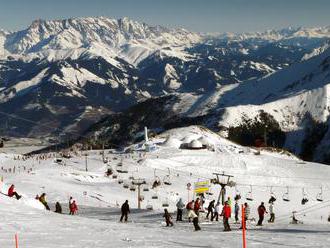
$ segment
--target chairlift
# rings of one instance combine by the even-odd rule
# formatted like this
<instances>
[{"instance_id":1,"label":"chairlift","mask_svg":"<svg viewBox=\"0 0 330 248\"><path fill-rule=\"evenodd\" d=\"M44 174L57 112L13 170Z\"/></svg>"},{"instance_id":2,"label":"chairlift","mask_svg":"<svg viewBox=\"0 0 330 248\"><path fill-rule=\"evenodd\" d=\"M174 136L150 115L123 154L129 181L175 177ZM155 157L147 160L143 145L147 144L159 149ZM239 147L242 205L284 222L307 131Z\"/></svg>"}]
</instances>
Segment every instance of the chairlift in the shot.
<instances>
[{"instance_id":1,"label":"chairlift","mask_svg":"<svg viewBox=\"0 0 330 248\"><path fill-rule=\"evenodd\" d=\"M252 185L250 185L250 190L247 194L246 196L246 200L251 201L253 201L253 194L252 189Z\"/></svg>"},{"instance_id":2,"label":"chairlift","mask_svg":"<svg viewBox=\"0 0 330 248\"><path fill-rule=\"evenodd\" d=\"M283 194L282 198L283 200L284 201L289 202L290 201L289 194L289 188L287 185L287 192Z\"/></svg>"},{"instance_id":3,"label":"chairlift","mask_svg":"<svg viewBox=\"0 0 330 248\"><path fill-rule=\"evenodd\" d=\"M146 205L146 209L149 210L153 210L153 206L148 200L148 204Z\"/></svg>"},{"instance_id":4,"label":"chairlift","mask_svg":"<svg viewBox=\"0 0 330 248\"><path fill-rule=\"evenodd\" d=\"M162 207L169 207L168 197L167 199L166 197L166 200L162 203Z\"/></svg>"},{"instance_id":5,"label":"chairlift","mask_svg":"<svg viewBox=\"0 0 330 248\"><path fill-rule=\"evenodd\" d=\"M304 205L309 201L307 196L307 192L306 194L304 187L302 190L302 197L301 204Z\"/></svg>"},{"instance_id":6,"label":"chairlift","mask_svg":"<svg viewBox=\"0 0 330 248\"><path fill-rule=\"evenodd\" d=\"M234 200L237 201L241 199L241 194L239 190L238 191L237 186L235 186L235 195Z\"/></svg>"},{"instance_id":7,"label":"chairlift","mask_svg":"<svg viewBox=\"0 0 330 248\"><path fill-rule=\"evenodd\" d=\"M158 199L158 195L156 193L152 195L152 199Z\"/></svg>"},{"instance_id":8,"label":"chairlift","mask_svg":"<svg viewBox=\"0 0 330 248\"><path fill-rule=\"evenodd\" d=\"M129 188L129 184L126 182L124 182L123 185L124 188L128 189Z\"/></svg>"},{"instance_id":9,"label":"chairlift","mask_svg":"<svg viewBox=\"0 0 330 248\"><path fill-rule=\"evenodd\" d=\"M149 191L149 189L148 185L145 185L143 188L144 193L145 192Z\"/></svg>"},{"instance_id":10,"label":"chairlift","mask_svg":"<svg viewBox=\"0 0 330 248\"><path fill-rule=\"evenodd\" d=\"M163 180L163 183L166 185L172 185L171 181L170 180L170 176L168 175L166 175Z\"/></svg>"},{"instance_id":11,"label":"chairlift","mask_svg":"<svg viewBox=\"0 0 330 248\"><path fill-rule=\"evenodd\" d=\"M273 187L270 187L270 196L269 203L274 203L275 202L277 197L276 196L274 192L273 191Z\"/></svg>"},{"instance_id":12,"label":"chairlift","mask_svg":"<svg viewBox=\"0 0 330 248\"><path fill-rule=\"evenodd\" d=\"M132 184L130 187L130 191L135 191L136 190L136 186Z\"/></svg>"},{"instance_id":13,"label":"chairlift","mask_svg":"<svg viewBox=\"0 0 330 248\"><path fill-rule=\"evenodd\" d=\"M324 188L320 187L320 192L317 194L316 199L317 201L322 202L323 202L323 189Z\"/></svg>"}]
</instances>

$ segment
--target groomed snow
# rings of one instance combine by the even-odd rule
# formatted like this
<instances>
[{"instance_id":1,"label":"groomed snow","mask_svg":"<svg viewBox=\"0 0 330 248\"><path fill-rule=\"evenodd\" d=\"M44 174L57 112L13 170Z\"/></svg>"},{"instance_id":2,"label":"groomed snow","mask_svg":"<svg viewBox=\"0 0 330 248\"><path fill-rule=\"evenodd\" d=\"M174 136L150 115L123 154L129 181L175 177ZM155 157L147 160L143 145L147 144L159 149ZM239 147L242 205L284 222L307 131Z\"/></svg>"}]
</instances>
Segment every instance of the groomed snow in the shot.
<instances>
[{"instance_id":1,"label":"groomed snow","mask_svg":"<svg viewBox=\"0 0 330 248\"><path fill-rule=\"evenodd\" d=\"M241 203L246 202L245 197L252 187L253 201L249 203L251 207L251 217L257 218L257 206L263 201L267 203L272 190L276 196L275 208L276 218L275 224L264 223L263 228L257 228L252 220L248 222L247 238L249 247L328 247L330 226L327 220L330 210L330 168L325 165L305 162L285 154L261 151L259 156L254 149L239 146L203 128L193 127L174 129L154 138L150 142L156 144L157 150L152 152L137 151L129 154L119 154L106 150L105 156L109 159L109 165L103 163L100 151L87 151L88 172L85 171L85 152L79 152L69 159L63 159L64 165L54 163L54 155L44 160L38 160L34 157L26 160L17 160L17 155L0 153L1 173L4 178L3 192L12 183L16 184L17 191L24 195L20 201L0 195L0 209L2 213L0 247L14 247L14 234L18 232L20 247L42 248L47 247L55 248L70 247L74 248L89 247L99 248L110 247L220 247L241 247L241 232L238 224L233 224L233 219L230 220L233 232L223 233L222 220L220 223L206 221L202 213L200 219L202 232L194 232L191 222L175 223L174 228L165 228L162 217L163 203L169 203L169 211L174 212L176 200L181 197L186 203L188 196L185 184L213 178L212 172L224 172L233 175L233 179L237 184L237 188L228 188L227 193L232 199L238 190L242 197ZM202 138L214 144L215 151L207 150L184 150L162 144L170 139L179 141L189 137ZM142 203L143 210L137 211L137 193L124 188L122 184L118 184L119 179L129 182L131 176L146 179L150 190L142 193L145 199ZM61 215L40 209L40 204L34 199L35 195L45 191L52 210L56 201L61 202L65 214ZM130 202L132 213L127 224L118 223L119 215L119 207L127 198ZM129 170L127 174L119 174L117 179L105 177L104 173L109 166L115 170L119 163ZM69 216L67 202L71 194L77 201L79 209L77 216ZM172 185L162 185L155 190L150 188L155 175L163 181L169 175ZM296 225L289 224L291 213L298 210L296 217L305 223ZM208 196L206 200L216 199L220 188L211 186L212 196ZM301 205L303 187L310 201L305 205ZM322 185L324 202L317 201L316 197ZM286 202L281 199L283 194L287 192L288 186L290 201ZM154 211L146 210L146 205L153 205ZM15 173L9 173L7 169L15 167ZM158 196L157 200L151 199L154 194ZM29 168L32 172L26 173ZM190 191L189 198L193 197Z\"/></svg>"}]
</instances>

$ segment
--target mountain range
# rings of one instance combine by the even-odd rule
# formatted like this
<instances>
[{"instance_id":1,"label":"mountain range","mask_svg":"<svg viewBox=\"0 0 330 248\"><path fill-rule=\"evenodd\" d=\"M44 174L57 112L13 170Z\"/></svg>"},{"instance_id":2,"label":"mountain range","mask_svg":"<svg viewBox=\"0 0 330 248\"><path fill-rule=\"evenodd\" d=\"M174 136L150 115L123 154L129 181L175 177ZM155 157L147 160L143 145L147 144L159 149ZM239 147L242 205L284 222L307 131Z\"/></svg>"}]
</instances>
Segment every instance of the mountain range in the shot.
<instances>
[{"instance_id":1,"label":"mountain range","mask_svg":"<svg viewBox=\"0 0 330 248\"><path fill-rule=\"evenodd\" d=\"M310 116L319 123L328 123L328 115L327 86L329 82L329 50L330 26L317 28L290 28L261 32L238 34L204 34L192 32L182 29L173 29L141 23L125 18L119 20L103 17L47 21L37 20L24 30L13 32L0 30L0 127L2 132L11 136L48 137L58 137L62 135L76 137L87 131L95 130L101 136L108 132L111 126L112 142L118 142L125 137L129 139L145 125L158 129L193 124L203 124L217 131L222 128L239 124L242 114L252 118L261 110L273 115L287 135L284 147L298 154L302 153L303 141L308 127L305 116ZM330 141L329 133L324 132L311 159L327 161L327 151ZM87 128L98 121L102 121L90 129Z\"/></svg>"}]
</instances>

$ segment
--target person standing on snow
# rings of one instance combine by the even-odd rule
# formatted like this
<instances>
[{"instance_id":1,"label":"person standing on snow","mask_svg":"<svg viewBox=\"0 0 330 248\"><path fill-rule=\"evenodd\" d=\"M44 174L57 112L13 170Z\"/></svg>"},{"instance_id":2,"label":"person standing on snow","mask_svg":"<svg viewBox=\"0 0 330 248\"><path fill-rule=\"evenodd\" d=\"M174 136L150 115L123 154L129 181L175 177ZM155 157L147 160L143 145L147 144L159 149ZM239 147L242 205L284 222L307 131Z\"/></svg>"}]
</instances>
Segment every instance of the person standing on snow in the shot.
<instances>
[{"instance_id":1,"label":"person standing on snow","mask_svg":"<svg viewBox=\"0 0 330 248\"><path fill-rule=\"evenodd\" d=\"M18 201L21 197L17 192L16 192L14 184L13 184L9 187L8 192L8 196L11 197L15 196Z\"/></svg>"},{"instance_id":2,"label":"person standing on snow","mask_svg":"<svg viewBox=\"0 0 330 248\"><path fill-rule=\"evenodd\" d=\"M171 215L165 207L164 212L163 218L164 217L166 222L166 226L171 226L169 225L173 226L172 217Z\"/></svg>"},{"instance_id":3,"label":"person standing on snow","mask_svg":"<svg viewBox=\"0 0 330 248\"><path fill-rule=\"evenodd\" d=\"M265 205L264 207L264 202L261 202L261 204L258 208L258 212L259 218L257 225L258 226L262 226L262 221L263 223L265 213L269 213L266 210Z\"/></svg>"},{"instance_id":4,"label":"person standing on snow","mask_svg":"<svg viewBox=\"0 0 330 248\"><path fill-rule=\"evenodd\" d=\"M194 210L197 216L199 216L199 211L201 207L200 203L200 199L198 198L197 198L194 205Z\"/></svg>"},{"instance_id":5,"label":"person standing on snow","mask_svg":"<svg viewBox=\"0 0 330 248\"><path fill-rule=\"evenodd\" d=\"M269 208L270 218L268 222L270 223L274 223L275 219L274 206L274 202L271 202L269 206Z\"/></svg>"},{"instance_id":6,"label":"person standing on snow","mask_svg":"<svg viewBox=\"0 0 330 248\"><path fill-rule=\"evenodd\" d=\"M70 206L70 215L75 215L78 210L78 208L75 200L73 200Z\"/></svg>"},{"instance_id":7,"label":"person standing on snow","mask_svg":"<svg viewBox=\"0 0 330 248\"><path fill-rule=\"evenodd\" d=\"M243 223L243 221L246 228L246 221L249 219L250 215L250 207L246 201L244 204L244 220L242 220L242 223L240 229L242 229Z\"/></svg>"},{"instance_id":8,"label":"person standing on snow","mask_svg":"<svg viewBox=\"0 0 330 248\"><path fill-rule=\"evenodd\" d=\"M214 208L215 200L212 200L209 204L207 209L208 211L207 215L206 216L207 220L208 218L211 213L211 218L212 220L213 212Z\"/></svg>"},{"instance_id":9,"label":"person standing on snow","mask_svg":"<svg viewBox=\"0 0 330 248\"><path fill-rule=\"evenodd\" d=\"M188 219L193 219L193 223L195 230L196 231L202 230L201 229L198 222L199 222L198 217L194 210L193 209L189 209L188 212Z\"/></svg>"},{"instance_id":10,"label":"person standing on snow","mask_svg":"<svg viewBox=\"0 0 330 248\"><path fill-rule=\"evenodd\" d=\"M176 205L177 209L177 216L176 221L182 221L183 210L185 206L185 205L182 200L182 198L180 198Z\"/></svg>"},{"instance_id":11,"label":"person standing on snow","mask_svg":"<svg viewBox=\"0 0 330 248\"><path fill-rule=\"evenodd\" d=\"M189 213L189 210L193 210L194 206L194 200L192 200L192 201L187 203L186 208ZM191 218L188 217L188 221L191 222Z\"/></svg>"},{"instance_id":12,"label":"person standing on snow","mask_svg":"<svg viewBox=\"0 0 330 248\"><path fill-rule=\"evenodd\" d=\"M55 208L55 212L58 213L60 213L61 215L62 211L62 208L59 202L56 202Z\"/></svg>"},{"instance_id":13,"label":"person standing on snow","mask_svg":"<svg viewBox=\"0 0 330 248\"><path fill-rule=\"evenodd\" d=\"M47 210L51 210L50 209L47 203L46 198L46 193L41 193L43 194L39 197L39 201L44 205Z\"/></svg>"},{"instance_id":14,"label":"person standing on snow","mask_svg":"<svg viewBox=\"0 0 330 248\"><path fill-rule=\"evenodd\" d=\"M223 219L224 231L231 231L231 229L229 223L229 219L231 216L231 209L227 201L226 201L222 211Z\"/></svg>"},{"instance_id":15,"label":"person standing on snow","mask_svg":"<svg viewBox=\"0 0 330 248\"><path fill-rule=\"evenodd\" d=\"M211 218L211 222L212 221L215 219L217 221L219 220L220 206L220 202L217 202L217 203L214 208L214 212Z\"/></svg>"},{"instance_id":16,"label":"person standing on snow","mask_svg":"<svg viewBox=\"0 0 330 248\"><path fill-rule=\"evenodd\" d=\"M127 222L128 218L128 213L130 213L130 209L129 207L128 200L126 200L125 203L122 204L121 209L121 215L120 222L122 222L124 218L125 222Z\"/></svg>"},{"instance_id":17,"label":"person standing on snow","mask_svg":"<svg viewBox=\"0 0 330 248\"><path fill-rule=\"evenodd\" d=\"M239 212L240 208L238 202L239 201L235 201L234 211L235 213L235 223L238 223L239 219Z\"/></svg>"}]
</instances>

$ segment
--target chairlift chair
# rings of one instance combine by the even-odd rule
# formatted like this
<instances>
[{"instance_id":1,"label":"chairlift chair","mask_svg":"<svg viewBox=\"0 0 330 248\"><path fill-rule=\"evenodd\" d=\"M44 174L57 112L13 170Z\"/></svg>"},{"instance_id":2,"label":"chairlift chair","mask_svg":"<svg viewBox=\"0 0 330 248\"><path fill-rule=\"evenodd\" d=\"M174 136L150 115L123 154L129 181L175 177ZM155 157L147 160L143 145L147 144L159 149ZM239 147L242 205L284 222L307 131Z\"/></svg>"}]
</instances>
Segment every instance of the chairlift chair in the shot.
<instances>
[{"instance_id":1,"label":"chairlift chair","mask_svg":"<svg viewBox=\"0 0 330 248\"><path fill-rule=\"evenodd\" d=\"M145 192L149 191L149 188L146 184L143 188L144 193Z\"/></svg>"},{"instance_id":2,"label":"chairlift chair","mask_svg":"<svg viewBox=\"0 0 330 248\"><path fill-rule=\"evenodd\" d=\"M167 197L166 200L162 203L162 207L169 207L169 203Z\"/></svg>"},{"instance_id":3,"label":"chairlift chair","mask_svg":"<svg viewBox=\"0 0 330 248\"><path fill-rule=\"evenodd\" d=\"M316 199L317 201L322 202L323 202L323 189L324 188L320 187L320 192L317 194Z\"/></svg>"},{"instance_id":4,"label":"chairlift chair","mask_svg":"<svg viewBox=\"0 0 330 248\"><path fill-rule=\"evenodd\" d=\"M135 191L136 190L136 186L132 184L130 187L130 191Z\"/></svg>"},{"instance_id":5,"label":"chairlift chair","mask_svg":"<svg viewBox=\"0 0 330 248\"><path fill-rule=\"evenodd\" d=\"M251 201L253 201L253 194L252 189L252 185L250 185L250 190L247 194L246 196L246 200Z\"/></svg>"},{"instance_id":6,"label":"chairlift chair","mask_svg":"<svg viewBox=\"0 0 330 248\"><path fill-rule=\"evenodd\" d=\"M284 201L289 202L290 201L289 194L289 187L287 187L287 192L283 194L282 198L283 200Z\"/></svg>"},{"instance_id":7,"label":"chairlift chair","mask_svg":"<svg viewBox=\"0 0 330 248\"><path fill-rule=\"evenodd\" d=\"M304 205L309 201L307 195L307 194L304 189L303 187L302 192L302 196L303 194L301 204Z\"/></svg>"},{"instance_id":8,"label":"chairlift chair","mask_svg":"<svg viewBox=\"0 0 330 248\"><path fill-rule=\"evenodd\" d=\"M123 185L124 188L128 189L129 188L129 184L126 182L124 182Z\"/></svg>"},{"instance_id":9,"label":"chairlift chair","mask_svg":"<svg viewBox=\"0 0 330 248\"><path fill-rule=\"evenodd\" d=\"M152 195L152 199L158 199L158 195L156 193Z\"/></svg>"},{"instance_id":10,"label":"chairlift chair","mask_svg":"<svg viewBox=\"0 0 330 248\"><path fill-rule=\"evenodd\" d=\"M235 195L234 200L237 201L241 199L241 194L239 190L238 191L237 186L235 186Z\"/></svg>"},{"instance_id":11,"label":"chairlift chair","mask_svg":"<svg viewBox=\"0 0 330 248\"><path fill-rule=\"evenodd\" d=\"M146 205L146 209L149 210L153 210L153 206L148 200L148 204Z\"/></svg>"},{"instance_id":12,"label":"chairlift chair","mask_svg":"<svg viewBox=\"0 0 330 248\"><path fill-rule=\"evenodd\" d=\"M166 175L163 180L163 183L166 185L172 185L171 181L170 180L170 176L168 175Z\"/></svg>"},{"instance_id":13,"label":"chairlift chair","mask_svg":"<svg viewBox=\"0 0 330 248\"><path fill-rule=\"evenodd\" d=\"M272 186L270 189L270 196L269 203L274 203L275 202L277 197L276 196L274 192L273 191Z\"/></svg>"}]
</instances>

